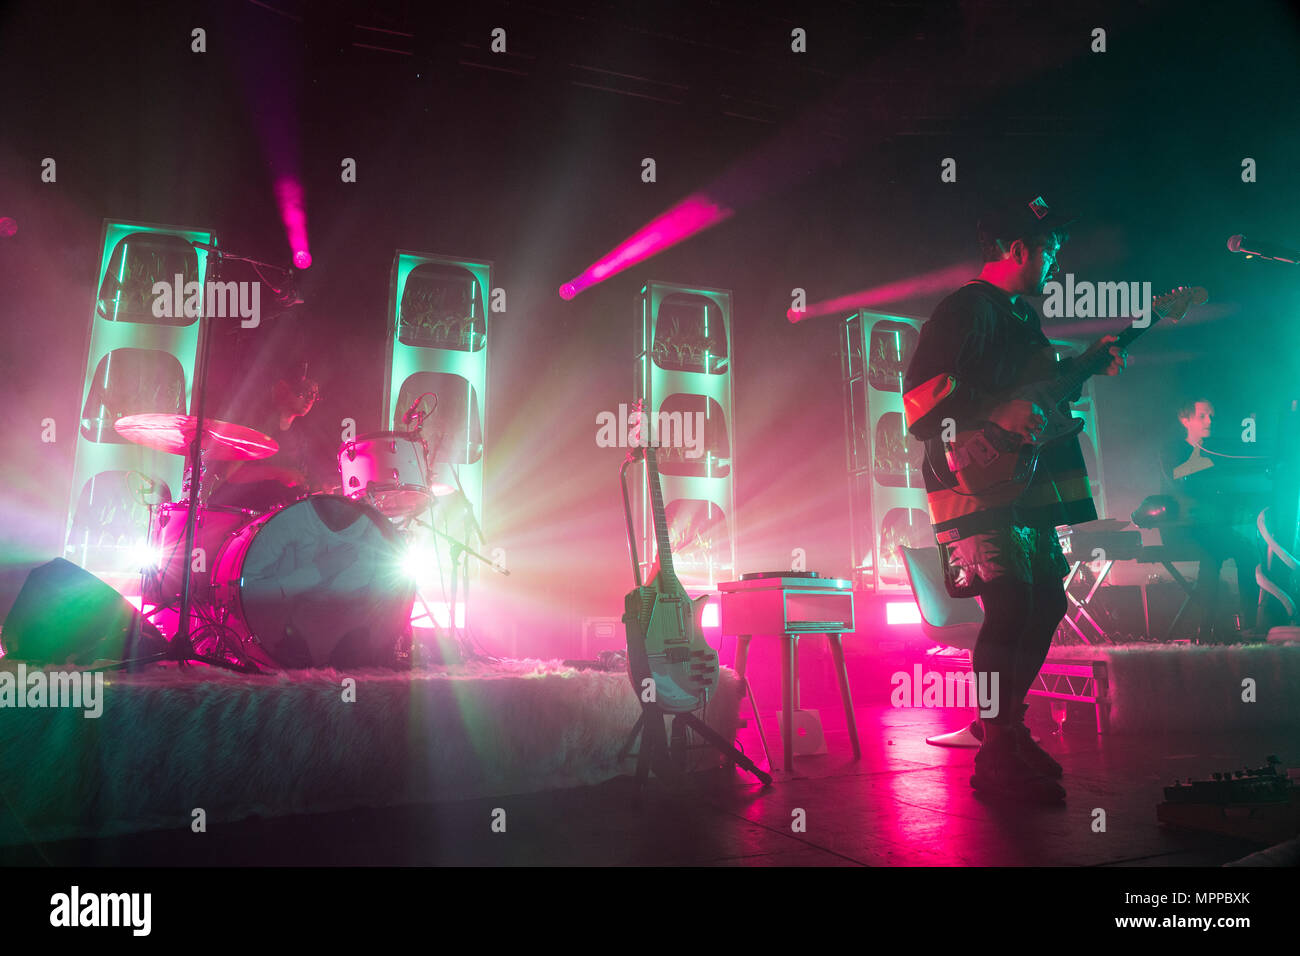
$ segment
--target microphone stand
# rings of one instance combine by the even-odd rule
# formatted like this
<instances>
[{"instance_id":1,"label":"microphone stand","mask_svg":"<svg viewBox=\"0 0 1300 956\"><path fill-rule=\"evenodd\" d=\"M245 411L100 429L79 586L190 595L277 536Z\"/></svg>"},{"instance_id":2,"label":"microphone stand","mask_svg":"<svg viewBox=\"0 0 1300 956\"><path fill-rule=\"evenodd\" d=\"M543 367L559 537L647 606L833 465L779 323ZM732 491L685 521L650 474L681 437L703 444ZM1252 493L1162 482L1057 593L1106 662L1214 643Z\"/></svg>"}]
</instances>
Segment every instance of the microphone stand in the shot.
<instances>
[{"instance_id":1,"label":"microphone stand","mask_svg":"<svg viewBox=\"0 0 1300 956\"><path fill-rule=\"evenodd\" d=\"M448 462L451 473L457 485L457 492L463 504L466 517L466 522L476 535L481 545L486 545L486 540L481 527L474 513L472 502L468 499L458 475L458 470ZM493 570L505 576L511 573L506 569L500 567L462 542L456 542L452 549L453 573L453 595L456 594L455 574L460 555L473 556ZM464 609L465 633L469 635L469 564L466 556L464 571ZM454 598L453 596L452 623L454 627Z\"/></svg>"},{"instance_id":2,"label":"microphone stand","mask_svg":"<svg viewBox=\"0 0 1300 956\"><path fill-rule=\"evenodd\" d=\"M461 654L467 657L466 651L469 646L467 638L461 634L456 622L455 607L456 599L459 595L459 584L458 573L462 556L466 556L464 574L464 620L468 622L469 580L468 557L472 556L493 570L505 576L510 576L509 570L498 566L488 558L453 536L439 530L433 525L432 512L428 523L416 518L415 523L425 528L436 537L448 543L451 563L452 593L448 627L461 646ZM467 623L463 631L468 632Z\"/></svg>"},{"instance_id":3,"label":"microphone stand","mask_svg":"<svg viewBox=\"0 0 1300 956\"><path fill-rule=\"evenodd\" d=\"M469 569L468 558L472 556L496 572L508 577L510 572L472 548L467 543L437 529L434 525L434 497L430 495L428 524L416 518L417 523L448 543L451 566L451 593L448 628L456 637L463 656L469 657ZM423 434L423 426L427 416L418 410L425 396L434 394L436 409L437 397L434 393L427 392L418 397L402 421L407 424L414 422L412 433L420 434L424 451L425 481L427 487L446 433L441 434L431 456ZM480 543L484 544L486 539L454 466L447 462L457 487L457 495L463 503L469 529L476 534ZM455 605L460 593L460 580L463 576L464 583L463 619L466 623L463 628L457 626ZM461 575L462 556L464 560L464 569Z\"/></svg>"},{"instance_id":4,"label":"microphone stand","mask_svg":"<svg viewBox=\"0 0 1300 956\"><path fill-rule=\"evenodd\" d=\"M292 267L281 266L246 257L236 255L226 252L208 244L191 242L191 245L204 250L217 257L217 270L226 261L244 262L252 266L259 278L269 287L279 303L285 309L301 304L301 300L286 302L282 301L285 290L294 291L292 280L293 271ZM267 281L261 272L262 268L274 270L283 274L286 280L282 288L277 288Z\"/></svg>"}]
</instances>

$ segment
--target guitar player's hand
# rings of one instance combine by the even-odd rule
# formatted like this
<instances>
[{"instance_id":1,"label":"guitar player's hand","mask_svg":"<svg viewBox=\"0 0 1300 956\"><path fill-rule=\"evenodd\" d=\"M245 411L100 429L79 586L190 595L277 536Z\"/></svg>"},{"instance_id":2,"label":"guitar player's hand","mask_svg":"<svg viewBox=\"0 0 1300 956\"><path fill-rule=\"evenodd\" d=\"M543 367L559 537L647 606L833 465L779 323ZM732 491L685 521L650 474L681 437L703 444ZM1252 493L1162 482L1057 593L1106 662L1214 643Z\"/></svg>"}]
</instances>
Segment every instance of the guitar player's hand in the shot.
<instances>
[{"instance_id":1,"label":"guitar player's hand","mask_svg":"<svg viewBox=\"0 0 1300 956\"><path fill-rule=\"evenodd\" d=\"M1126 366L1127 353L1117 346L1110 346L1109 351L1112 360L1105 370L1105 374L1109 376L1117 376ZM1090 351L1096 354L1106 349L1107 345L1117 341L1117 337L1113 335L1107 335L1100 339L1090 347Z\"/></svg>"},{"instance_id":2,"label":"guitar player's hand","mask_svg":"<svg viewBox=\"0 0 1300 956\"><path fill-rule=\"evenodd\" d=\"M1043 409L1031 401L1018 399L1006 402L993 408L989 414L989 421L1009 432L1019 435L1027 440L1031 439L1041 431L1047 421Z\"/></svg>"}]
</instances>

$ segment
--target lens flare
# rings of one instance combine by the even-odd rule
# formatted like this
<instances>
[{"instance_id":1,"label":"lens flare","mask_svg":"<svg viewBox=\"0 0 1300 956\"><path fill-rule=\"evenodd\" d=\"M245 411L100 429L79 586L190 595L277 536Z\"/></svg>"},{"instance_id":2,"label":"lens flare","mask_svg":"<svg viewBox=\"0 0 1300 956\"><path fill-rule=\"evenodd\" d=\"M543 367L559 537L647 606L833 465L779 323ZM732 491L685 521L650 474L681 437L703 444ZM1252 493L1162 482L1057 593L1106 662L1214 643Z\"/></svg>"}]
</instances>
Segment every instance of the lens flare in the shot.
<instances>
[{"instance_id":1,"label":"lens flare","mask_svg":"<svg viewBox=\"0 0 1300 956\"><path fill-rule=\"evenodd\" d=\"M978 265L974 263L961 263L956 265L852 293L836 298L808 305L802 310L791 309L787 311L787 319L792 323L827 315L845 315L860 309L871 309L895 302L949 291L962 283L978 271Z\"/></svg>"},{"instance_id":2,"label":"lens flare","mask_svg":"<svg viewBox=\"0 0 1300 956\"><path fill-rule=\"evenodd\" d=\"M153 546L146 540L139 540L129 549L129 567L142 571L155 570L162 564L162 552L160 548Z\"/></svg>"}]
</instances>

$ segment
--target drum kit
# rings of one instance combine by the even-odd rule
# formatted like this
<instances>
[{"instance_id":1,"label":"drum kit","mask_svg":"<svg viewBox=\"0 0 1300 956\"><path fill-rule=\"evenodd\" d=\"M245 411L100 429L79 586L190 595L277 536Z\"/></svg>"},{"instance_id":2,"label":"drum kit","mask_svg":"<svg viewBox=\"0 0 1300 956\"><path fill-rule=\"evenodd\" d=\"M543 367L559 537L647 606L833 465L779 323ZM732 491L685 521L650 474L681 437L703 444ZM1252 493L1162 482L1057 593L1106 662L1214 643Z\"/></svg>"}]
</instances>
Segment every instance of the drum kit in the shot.
<instances>
[{"instance_id":1,"label":"drum kit","mask_svg":"<svg viewBox=\"0 0 1300 956\"><path fill-rule=\"evenodd\" d=\"M503 575L509 573L463 543L434 527L433 514L439 496L464 491L451 465L432 465L422 437L421 395L401 421L415 425L410 432L376 432L343 443L338 456L343 494L310 494L263 512L211 505L205 492L206 463L213 461L257 461L278 453L278 443L253 428L214 419L207 412L207 383L215 322L204 321L192 393L194 415L142 414L118 418L114 427L127 441L186 458L183 500L150 509L149 541L162 552L155 568L145 569L141 600L153 605L146 618L175 610L176 627L166 652L150 660L195 661L246 672L303 667L345 667L403 664L399 651L411 633L411 609L418 598L433 621L404 555L419 531L450 544L453 604L460 599L455 573L463 560L466 606L470 555ZM283 272L291 289L293 271L200 243L190 243L208 252L209 280L220 277L226 259ZM483 538L471 509L466 509L467 523ZM468 645L455 634L462 655Z\"/></svg>"},{"instance_id":2,"label":"drum kit","mask_svg":"<svg viewBox=\"0 0 1300 956\"><path fill-rule=\"evenodd\" d=\"M143 572L142 601L151 606L147 616L175 609L179 615L176 638L188 639L188 652L172 654L246 670L311 667L354 667L398 662L398 646L408 633L414 600L424 601L404 560L418 526L450 542L455 563L466 553L492 564L467 546L419 519L432 514L439 498L457 493L460 484L449 464L432 465L419 430L369 433L343 443L337 455L343 494L308 494L266 513L209 504L202 490L208 461L254 461L277 453L278 443L253 428L209 418L203 424L199 467L187 475L184 500L150 506L149 545L157 563ZM171 454L192 455L199 419L183 415L143 414L119 418L114 427L127 440ZM192 489L192 474L198 473L198 489Z\"/></svg>"}]
</instances>

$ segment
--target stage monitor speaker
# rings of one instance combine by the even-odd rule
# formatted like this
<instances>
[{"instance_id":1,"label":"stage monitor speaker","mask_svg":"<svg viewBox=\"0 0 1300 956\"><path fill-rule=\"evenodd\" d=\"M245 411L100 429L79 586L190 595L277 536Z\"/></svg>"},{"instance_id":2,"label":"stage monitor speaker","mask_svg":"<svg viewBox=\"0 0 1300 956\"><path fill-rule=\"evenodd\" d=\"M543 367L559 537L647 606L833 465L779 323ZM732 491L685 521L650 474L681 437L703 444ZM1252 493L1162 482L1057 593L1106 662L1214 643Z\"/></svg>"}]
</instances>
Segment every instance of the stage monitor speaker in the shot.
<instances>
[{"instance_id":1,"label":"stage monitor speaker","mask_svg":"<svg viewBox=\"0 0 1300 956\"><path fill-rule=\"evenodd\" d=\"M0 631L0 639L7 657L43 664L89 664L97 660L117 660L159 653L167 646L160 632L150 622L141 622L139 612L116 591L94 575L59 557L31 571Z\"/></svg>"}]
</instances>

